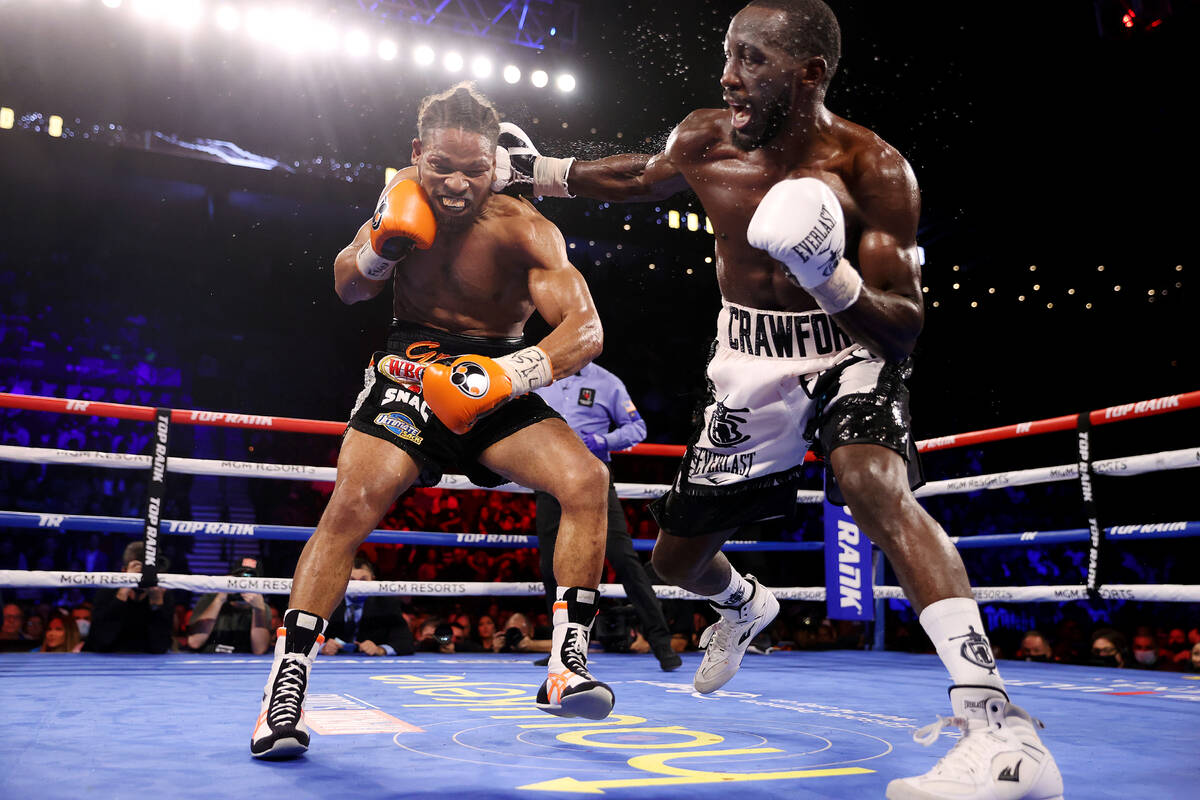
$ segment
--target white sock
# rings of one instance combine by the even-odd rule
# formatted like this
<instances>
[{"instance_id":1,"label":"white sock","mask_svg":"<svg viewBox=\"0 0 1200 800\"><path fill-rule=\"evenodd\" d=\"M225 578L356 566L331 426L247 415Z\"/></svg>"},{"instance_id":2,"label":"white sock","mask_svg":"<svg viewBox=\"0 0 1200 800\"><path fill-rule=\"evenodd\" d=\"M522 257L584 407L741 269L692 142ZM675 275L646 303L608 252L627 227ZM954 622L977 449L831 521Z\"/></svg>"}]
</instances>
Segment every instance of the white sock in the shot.
<instances>
[{"instance_id":1,"label":"white sock","mask_svg":"<svg viewBox=\"0 0 1200 800\"><path fill-rule=\"evenodd\" d=\"M749 599L753 591L753 587L739 572L731 567L731 573L729 585L720 593L708 596L709 601L717 605L727 607L739 607Z\"/></svg>"},{"instance_id":2,"label":"white sock","mask_svg":"<svg viewBox=\"0 0 1200 800\"><path fill-rule=\"evenodd\" d=\"M977 603L973 598L954 597L938 601L925 608L920 615L920 623L934 645L954 684L991 687L1003 690L1004 684L996 665L990 644L986 636Z\"/></svg>"}]
</instances>

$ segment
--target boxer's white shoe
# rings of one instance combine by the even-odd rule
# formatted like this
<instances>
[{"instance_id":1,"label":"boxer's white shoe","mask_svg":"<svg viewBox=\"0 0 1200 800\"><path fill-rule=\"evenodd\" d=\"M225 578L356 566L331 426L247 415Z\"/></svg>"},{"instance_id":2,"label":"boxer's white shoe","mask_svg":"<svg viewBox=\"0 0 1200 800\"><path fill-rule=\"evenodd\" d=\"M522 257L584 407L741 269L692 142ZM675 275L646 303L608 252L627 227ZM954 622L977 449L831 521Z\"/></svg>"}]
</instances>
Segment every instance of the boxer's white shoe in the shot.
<instances>
[{"instance_id":1,"label":"boxer's white shoe","mask_svg":"<svg viewBox=\"0 0 1200 800\"><path fill-rule=\"evenodd\" d=\"M285 613L285 627L279 628L272 668L265 685L260 711L251 738L251 756L262 759L284 759L299 756L308 749L310 733L303 719L303 707L311 665L324 641L321 631L325 621L314 615L290 609ZM289 624L294 632L287 633Z\"/></svg>"},{"instance_id":2,"label":"boxer's white shoe","mask_svg":"<svg viewBox=\"0 0 1200 800\"><path fill-rule=\"evenodd\" d=\"M719 620L704 630L698 644L705 652L702 662L694 677L694 687L700 693L707 694L717 690L728 682L736 673L747 649L756 635L770 624L779 611L779 604L773 593L761 585L754 576L749 574L744 577L752 586L751 596L739 606L727 607L711 604L720 616Z\"/></svg>"},{"instance_id":3,"label":"boxer's white shoe","mask_svg":"<svg viewBox=\"0 0 1200 800\"><path fill-rule=\"evenodd\" d=\"M886 793L887 800L1063 800L1063 780L1054 759L1039 738L1037 730L1044 726L1022 709L1012 704L997 690L984 704L981 714L970 719L959 717L939 717L937 722L919 729L914 735L916 742L928 746L937 740L942 729L950 725L962 728L964 737L925 775L890 781Z\"/></svg>"},{"instance_id":4,"label":"boxer's white shoe","mask_svg":"<svg viewBox=\"0 0 1200 800\"><path fill-rule=\"evenodd\" d=\"M587 669L587 651L589 639L589 631L581 625L567 625L563 638L563 644L556 651L551 653L548 664L548 676L539 689L536 699L536 707L550 714L565 717L580 717L597 720L607 718L616 701L609 685L595 679Z\"/></svg>"}]
</instances>

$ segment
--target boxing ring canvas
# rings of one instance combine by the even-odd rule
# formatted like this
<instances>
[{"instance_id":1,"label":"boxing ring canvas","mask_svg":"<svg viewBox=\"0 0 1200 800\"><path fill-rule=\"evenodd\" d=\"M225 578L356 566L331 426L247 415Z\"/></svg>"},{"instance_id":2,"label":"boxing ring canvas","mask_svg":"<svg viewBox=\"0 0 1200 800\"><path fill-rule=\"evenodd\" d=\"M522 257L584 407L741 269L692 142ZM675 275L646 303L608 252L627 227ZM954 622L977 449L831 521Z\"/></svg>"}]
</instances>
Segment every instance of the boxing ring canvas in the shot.
<instances>
[{"instance_id":1,"label":"boxing ring canvas","mask_svg":"<svg viewBox=\"0 0 1200 800\"><path fill-rule=\"evenodd\" d=\"M251 759L247 745L270 660L266 657L203 655L138 656L11 654L0 656L0 697L5 735L0 752L0 798L47 798L380 797L562 798L600 794L620 798L726 798L731 791L750 798L880 798L889 779L925 772L952 742L917 746L910 734L948 708L945 671L935 656L855 651L751 654L726 689L704 698L692 692L691 678L700 654L686 654L682 670L663 674L650 657L596 652L590 660L596 674L612 685L618 699L613 717L599 722L551 717L533 707L534 695L545 671L531 663L536 656L420 654L402 658L321 657L316 661L305 708L314 739L307 756L285 763ZM1195 798L1200 794L1200 675L1001 661L1000 666L1014 700L1047 724L1043 735L1062 769L1068 798Z\"/></svg>"}]
</instances>

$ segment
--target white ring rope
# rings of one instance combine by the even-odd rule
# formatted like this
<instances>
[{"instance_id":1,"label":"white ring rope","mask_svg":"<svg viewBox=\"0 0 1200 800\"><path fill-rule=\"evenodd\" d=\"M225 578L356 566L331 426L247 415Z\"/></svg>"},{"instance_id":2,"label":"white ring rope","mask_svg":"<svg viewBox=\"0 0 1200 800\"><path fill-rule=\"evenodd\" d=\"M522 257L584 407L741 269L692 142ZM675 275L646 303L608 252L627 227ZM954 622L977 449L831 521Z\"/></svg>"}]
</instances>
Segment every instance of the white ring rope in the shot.
<instances>
[{"instance_id":1,"label":"white ring rope","mask_svg":"<svg viewBox=\"0 0 1200 800\"><path fill-rule=\"evenodd\" d=\"M545 592L542 582L481 582L436 580L432 581L350 581L346 592L353 595L445 596L542 596ZM0 587L31 588L111 588L136 587L142 577L137 573L0 570ZM199 592L290 594L292 581L285 578L159 574L159 587ZM1047 585L1018 587L977 587L972 591L980 602L1020 603L1049 601L1062 602L1089 599L1084 585ZM1161 584L1109 584L1101 587L1100 593L1103 598L1162 602L1200 602L1200 585ZM825 602L826 587L769 587L778 599ZM703 600L700 596L671 585L654 585L656 596L666 599ZM902 588L896 586L875 586L875 599L905 599ZM601 595L611 598L626 598L622 584L600 584Z\"/></svg>"},{"instance_id":2,"label":"white ring rope","mask_svg":"<svg viewBox=\"0 0 1200 800\"><path fill-rule=\"evenodd\" d=\"M336 477L336 468L326 467L170 457L167 463L168 471L184 474L211 476L238 476L252 478L277 478L333 482ZM987 489L1073 480L1078 477L1078 464L1062 465L948 479L929 482L915 492L917 497L964 493ZM27 463L71 465L131 469L149 469L151 456L142 455L4 445L0 445L0 460ZM1161 471L1200 467L1200 447L1095 461L1093 467L1095 473L1116 476L1129 476ZM657 484L616 483L618 496L623 499L654 499L667 491L670 486ZM495 487L478 487L461 475L445 475L435 488L463 490L475 489L527 493L532 490L510 483ZM801 503L821 503L825 493L815 490L799 490L797 500Z\"/></svg>"}]
</instances>

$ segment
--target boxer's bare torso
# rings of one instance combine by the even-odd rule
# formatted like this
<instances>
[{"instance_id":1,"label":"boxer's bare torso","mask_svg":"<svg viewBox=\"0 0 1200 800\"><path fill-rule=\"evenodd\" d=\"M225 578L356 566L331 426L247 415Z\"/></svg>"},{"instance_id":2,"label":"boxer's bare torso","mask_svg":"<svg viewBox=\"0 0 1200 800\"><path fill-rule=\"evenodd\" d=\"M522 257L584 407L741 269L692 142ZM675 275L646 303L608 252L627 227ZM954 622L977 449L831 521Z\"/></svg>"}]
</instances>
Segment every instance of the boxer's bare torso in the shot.
<instances>
[{"instance_id":1,"label":"boxer's bare torso","mask_svg":"<svg viewBox=\"0 0 1200 800\"><path fill-rule=\"evenodd\" d=\"M393 313L396 318L460 334L495 337L519 337L535 308L529 285L529 269L543 266L535 242L540 238L559 236L557 231L528 201L503 195L491 195L480 214L463 230L441 230L430 250L414 249L396 269L393 280ZM418 179L416 166L401 170L393 180Z\"/></svg>"},{"instance_id":2,"label":"boxer's bare torso","mask_svg":"<svg viewBox=\"0 0 1200 800\"><path fill-rule=\"evenodd\" d=\"M879 207L915 204L913 181L890 179L888 173L908 172L908 166L897 152L869 130L826 111L818 127L819 132L800 151L761 147L746 151L732 144L728 109L704 109L693 112L675 129L664 154L699 198L714 227L717 278L723 297L737 304L769 310L782 309L799 311L817 308L810 294L792 284L768 253L749 245L746 239L747 226L764 194L776 183L788 178L815 177L827 184L839 198L846 221L848 257L859 267L855 254Z\"/></svg>"}]
</instances>

